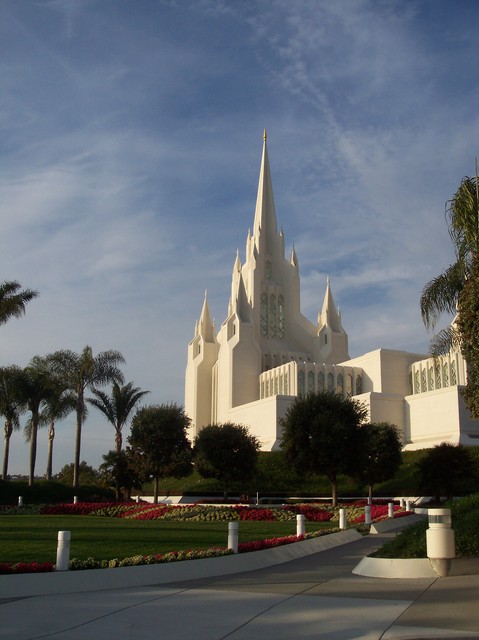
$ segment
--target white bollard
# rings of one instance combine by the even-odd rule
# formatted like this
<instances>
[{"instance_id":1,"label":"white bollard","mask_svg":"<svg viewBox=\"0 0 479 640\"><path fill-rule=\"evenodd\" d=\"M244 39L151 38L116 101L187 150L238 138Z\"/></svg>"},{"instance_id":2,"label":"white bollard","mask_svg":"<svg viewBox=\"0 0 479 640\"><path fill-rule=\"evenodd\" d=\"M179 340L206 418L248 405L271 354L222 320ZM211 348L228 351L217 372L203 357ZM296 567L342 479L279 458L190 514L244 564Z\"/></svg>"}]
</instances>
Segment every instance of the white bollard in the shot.
<instances>
[{"instance_id":1,"label":"white bollard","mask_svg":"<svg viewBox=\"0 0 479 640\"><path fill-rule=\"evenodd\" d=\"M304 536L305 532L305 516L299 513L296 517L297 524L296 531L296 535L297 537L302 536Z\"/></svg>"},{"instance_id":2,"label":"white bollard","mask_svg":"<svg viewBox=\"0 0 479 640\"><path fill-rule=\"evenodd\" d=\"M343 530L347 528L347 522L346 509L340 507L339 512L339 528Z\"/></svg>"},{"instance_id":3,"label":"white bollard","mask_svg":"<svg viewBox=\"0 0 479 640\"><path fill-rule=\"evenodd\" d=\"M63 571L68 570L69 566L70 554L70 549L71 531L59 531L58 535L56 563L56 571Z\"/></svg>"},{"instance_id":4,"label":"white bollard","mask_svg":"<svg viewBox=\"0 0 479 640\"><path fill-rule=\"evenodd\" d=\"M406 499L405 502L405 509L406 511L410 511L411 509L411 504L409 499Z\"/></svg>"},{"instance_id":5,"label":"white bollard","mask_svg":"<svg viewBox=\"0 0 479 640\"><path fill-rule=\"evenodd\" d=\"M365 524L370 525L371 523L371 506L369 505L365 505L364 510L364 522Z\"/></svg>"},{"instance_id":6,"label":"white bollard","mask_svg":"<svg viewBox=\"0 0 479 640\"><path fill-rule=\"evenodd\" d=\"M138 496L140 495L136 496L136 503L139 504L140 502L140 496Z\"/></svg>"},{"instance_id":7,"label":"white bollard","mask_svg":"<svg viewBox=\"0 0 479 640\"><path fill-rule=\"evenodd\" d=\"M393 502L389 502L388 505L388 518L394 518L394 504Z\"/></svg>"},{"instance_id":8,"label":"white bollard","mask_svg":"<svg viewBox=\"0 0 479 640\"><path fill-rule=\"evenodd\" d=\"M74 496L73 501L74 504L77 504L78 502L78 496Z\"/></svg>"},{"instance_id":9,"label":"white bollard","mask_svg":"<svg viewBox=\"0 0 479 640\"><path fill-rule=\"evenodd\" d=\"M440 577L445 577L449 575L451 563L451 559L455 558L455 536L454 531L451 526L451 509L429 509L428 513L429 527L426 531L426 535L427 555L433 568Z\"/></svg>"},{"instance_id":10,"label":"white bollard","mask_svg":"<svg viewBox=\"0 0 479 640\"><path fill-rule=\"evenodd\" d=\"M234 553L238 553L238 522L229 522L228 527L228 549L231 549Z\"/></svg>"},{"instance_id":11,"label":"white bollard","mask_svg":"<svg viewBox=\"0 0 479 640\"><path fill-rule=\"evenodd\" d=\"M400 504L400 508L404 508L405 506L405 500L404 498L400 498L399 502Z\"/></svg>"},{"instance_id":12,"label":"white bollard","mask_svg":"<svg viewBox=\"0 0 479 640\"><path fill-rule=\"evenodd\" d=\"M23 505L23 498L22 496L18 496L18 507L22 507Z\"/></svg>"}]
</instances>

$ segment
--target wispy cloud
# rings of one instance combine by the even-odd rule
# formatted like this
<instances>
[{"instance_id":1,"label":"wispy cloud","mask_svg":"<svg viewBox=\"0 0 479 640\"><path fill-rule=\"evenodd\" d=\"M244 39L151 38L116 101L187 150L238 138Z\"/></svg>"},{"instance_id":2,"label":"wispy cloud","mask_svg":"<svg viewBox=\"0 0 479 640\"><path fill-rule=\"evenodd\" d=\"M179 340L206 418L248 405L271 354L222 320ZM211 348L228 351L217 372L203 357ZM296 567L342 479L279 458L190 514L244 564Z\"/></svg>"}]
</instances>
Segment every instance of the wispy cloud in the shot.
<instances>
[{"instance_id":1,"label":"wispy cloud","mask_svg":"<svg viewBox=\"0 0 479 640\"><path fill-rule=\"evenodd\" d=\"M127 359L126 378L151 391L148 402L183 401L183 379L187 347L206 289L218 326L226 315L232 265L238 248L243 259L247 229L252 226L263 128L267 128L278 221L283 226L288 253L295 244L301 269L303 311L313 322L322 303L327 274L350 338L351 356L379 346L425 351L429 340L419 317L418 298L425 282L445 268L454 257L442 212L463 176L471 173L479 139L478 86L471 79L476 76L478 6L465 0L453 3L355 0L338 1L276 0L258 3L205 0L129 3L58 0L24 3L8 0L0 6L2 101L0 108L0 190L2 279L16 279L42 294L28 306L26 317L1 327L0 362L26 364L32 356L61 348L120 349ZM111 436L101 417L91 412L85 435L85 459L97 466L104 451L92 435L103 430L105 447ZM70 461L67 423L59 426L57 468ZM28 462L24 443L15 442L11 470L25 471ZM45 446L39 443L39 470Z\"/></svg>"}]
</instances>

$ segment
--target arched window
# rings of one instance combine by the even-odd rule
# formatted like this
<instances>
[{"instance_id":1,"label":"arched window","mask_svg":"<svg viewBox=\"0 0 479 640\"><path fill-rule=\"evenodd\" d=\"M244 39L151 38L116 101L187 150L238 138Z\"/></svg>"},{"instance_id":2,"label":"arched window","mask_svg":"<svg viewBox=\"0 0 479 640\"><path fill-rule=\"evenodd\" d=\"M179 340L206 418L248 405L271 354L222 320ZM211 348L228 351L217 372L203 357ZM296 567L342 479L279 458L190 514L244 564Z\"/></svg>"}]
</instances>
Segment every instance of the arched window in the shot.
<instances>
[{"instance_id":1,"label":"arched window","mask_svg":"<svg viewBox=\"0 0 479 640\"><path fill-rule=\"evenodd\" d=\"M334 377L332 373L328 373L327 378L327 387L329 392L333 392L334 390Z\"/></svg>"},{"instance_id":2,"label":"arched window","mask_svg":"<svg viewBox=\"0 0 479 640\"><path fill-rule=\"evenodd\" d=\"M438 362L435 366L435 387L436 389L440 389L442 385L441 384L441 368L439 363Z\"/></svg>"},{"instance_id":3,"label":"arched window","mask_svg":"<svg viewBox=\"0 0 479 640\"><path fill-rule=\"evenodd\" d=\"M415 374L415 378L414 382L415 384L414 393L416 394L420 393L420 376L419 371L416 371Z\"/></svg>"},{"instance_id":4,"label":"arched window","mask_svg":"<svg viewBox=\"0 0 479 640\"><path fill-rule=\"evenodd\" d=\"M269 300L269 325L268 329L270 338L275 338L276 336L277 309L276 308L276 296L273 294L271 294Z\"/></svg>"},{"instance_id":5,"label":"arched window","mask_svg":"<svg viewBox=\"0 0 479 640\"><path fill-rule=\"evenodd\" d=\"M427 391L427 385L426 374L426 370L424 369L422 369L421 374L421 392L423 392Z\"/></svg>"},{"instance_id":6,"label":"arched window","mask_svg":"<svg viewBox=\"0 0 479 640\"><path fill-rule=\"evenodd\" d=\"M363 384L362 377L359 373L356 377L356 395L359 395L363 393Z\"/></svg>"},{"instance_id":7,"label":"arched window","mask_svg":"<svg viewBox=\"0 0 479 640\"><path fill-rule=\"evenodd\" d=\"M456 362L455 364L454 360L452 363L451 361L451 385L453 386L457 385Z\"/></svg>"},{"instance_id":8,"label":"arched window","mask_svg":"<svg viewBox=\"0 0 479 640\"><path fill-rule=\"evenodd\" d=\"M346 381L346 394L349 396L351 396L353 391L353 378L351 374L347 374Z\"/></svg>"},{"instance_id":9,"label":"arched window","mask_svg":"<svg viewBox=\"0 0 479 640\"><path fill-rule=\"evenodd\" d=\"M343 395L344 391L344 378L342 373L337 374L337 383L336 390L338 394Z\"/></svg>"},{"instance_id":10,"label":"arched window","mask_svg":"<svg viewBox=\"0 0 479 640\"><path fill-rule=\"evenodd\" d=\"M313 371L309 371L308 374L308 393L311 392L311 393L314 392L315 388L315 382L314 377L315 379L314 373Z\"/></svg>"},{"instance_id":11,"label":"arched window","mask_svg":"<svg viewBox=\"0 0 479 640\"><path fill-rule=\"evenodd\" d=\"M320 371L318 375L318 392L324 392L325 388L325 377L324 372Z\"/></svg>"},{"instance_id":12,"label":"arched window","mask_svg":"<svg viewBox=\"0 0 479 640\"><path fill-rule=\"evenodd\" d=\"M443 377L444 387L448 387L449 385L449 368L447 362L444 366L443 371Z\"/></svg>"},{"instance_id":13,"label":"arched window","mask_svg":"<svg viewBox=\"0 0 479 640\"><path fill-rule=\"evenodd\" d=\"M304 370L303 372L302 370L298 372L298 395L304 395L305 391L305 379Z\"/></svg>"},{"instance_id":14,"label":"arched window","mask_svg":"<svg viewBox=\"0 0 479 640\"><path fill-rule=\"evenodd\" d=\"M266 279L271 279L272 275L272 263L269 261L268 260L265 264L265 275Z\"/></svg>"},{"instance_id":15,"label":"arched window","mask_svg":"<svg viewBox=\"0 0 479 640\"><path fill-rule=\"evenodd\" d=\"M413 387L412 376L412 372L409 372L409 392L411 396L413 393Z\"/></svg>"},{"instance_id":16,"label":"arched window","mask_svg":"<svg viewBox=\"0 0 479 640\"><path fill-rule=\"evenodd\" d=\"M429 390L434 390L434 370L432 366L428 368L428 386Z\"/></svg>"},{"instance_id":17,"label":"arched window","mask_svg":"<svg viewBox=\"0 0 479 640\"><path fill-rule=\"evenodd\" d=\"M262 336L265 337L267 336L267 331L268 327L267 322L268 322L267 317L267 296L266 292L261 294L260 313L260 331Z\"/></svg>"}]
</instances>

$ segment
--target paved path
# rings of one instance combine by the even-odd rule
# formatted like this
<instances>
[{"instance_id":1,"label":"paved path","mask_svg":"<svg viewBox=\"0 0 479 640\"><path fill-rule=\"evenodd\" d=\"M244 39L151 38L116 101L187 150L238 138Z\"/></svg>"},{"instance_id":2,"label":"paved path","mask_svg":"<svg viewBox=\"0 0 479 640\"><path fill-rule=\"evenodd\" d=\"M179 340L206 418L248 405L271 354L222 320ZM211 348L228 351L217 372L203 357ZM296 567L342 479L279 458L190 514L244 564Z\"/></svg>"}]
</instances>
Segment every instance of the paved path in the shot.
<instances>
[{"instance_id":1,"label":"paved path","mask_svg":"<svg viewBox=\"0 0 479 640\"><path fill-rule=\"evenodd\" d=\"M297 640L320 638L330 640L422 638L479 638L479 575L418 579L379 579L352 575L351 571L363 557L382 544L391 534L364 538L336 548L265 569L227 576L164 585L0 600L0 639L11 640Z\"/></svg>"}]
</instances>

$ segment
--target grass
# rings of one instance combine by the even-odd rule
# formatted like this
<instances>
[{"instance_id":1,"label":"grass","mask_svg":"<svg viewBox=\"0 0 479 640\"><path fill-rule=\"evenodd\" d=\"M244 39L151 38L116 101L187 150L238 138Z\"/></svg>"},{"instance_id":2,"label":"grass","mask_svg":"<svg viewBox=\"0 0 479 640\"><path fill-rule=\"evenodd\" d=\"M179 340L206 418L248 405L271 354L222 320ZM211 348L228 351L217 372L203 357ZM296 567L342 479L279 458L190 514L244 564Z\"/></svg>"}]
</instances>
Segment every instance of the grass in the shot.
<instances>
[{"instance_id":1,"label":"grass","mask_svg":"<svg viewBox=\"0 0 479 640\"><path fill-rule=\"evenodd\" d=\"M199 549L227 546L228 526L226 522L198 522L142 521L90 516L0 516L0 562L56 562L57 532L61 530L71 531L71 558L85 559L91 556L97 560L163 553L176 550ZM239 523L239 541L244 542L296 534L296 522L277 522L243 521ZM334 526L329 523L306 522L306 532Z\"/></svg>"},{"instance_id":2,"label":"grass","mask_svg":"<svg viewBox=\"0 0 479 640\"><path fill-rule=\"evenodd\" d=\"M479 557L479 494L473 494L462 499L453 501L443 506L451 509L452 526L455 534L456 557ZM382 558L427 558L426 539L426 531L429 522L425 521L409 527L371 555Z\"/></svg>"}]
</instances>

